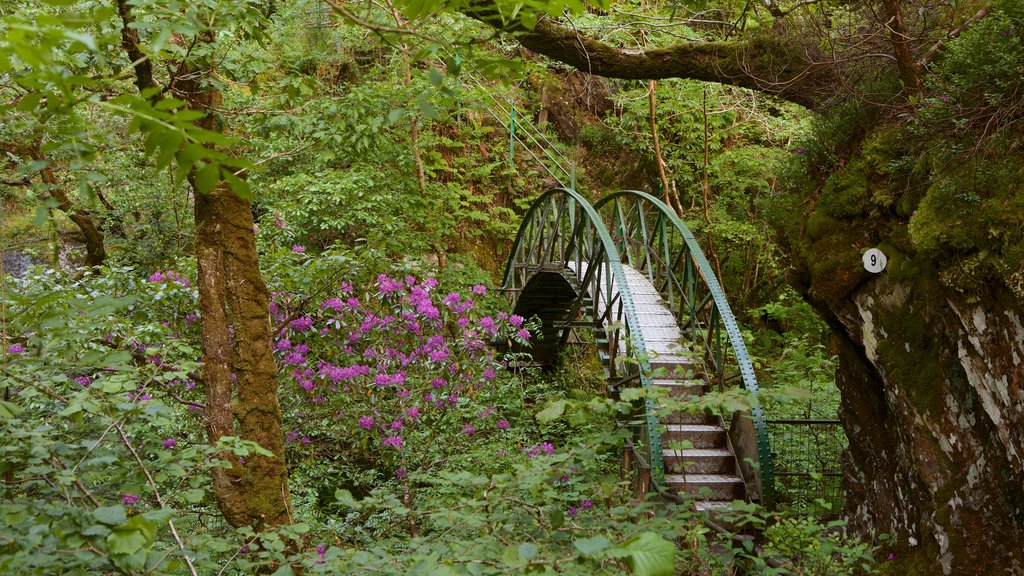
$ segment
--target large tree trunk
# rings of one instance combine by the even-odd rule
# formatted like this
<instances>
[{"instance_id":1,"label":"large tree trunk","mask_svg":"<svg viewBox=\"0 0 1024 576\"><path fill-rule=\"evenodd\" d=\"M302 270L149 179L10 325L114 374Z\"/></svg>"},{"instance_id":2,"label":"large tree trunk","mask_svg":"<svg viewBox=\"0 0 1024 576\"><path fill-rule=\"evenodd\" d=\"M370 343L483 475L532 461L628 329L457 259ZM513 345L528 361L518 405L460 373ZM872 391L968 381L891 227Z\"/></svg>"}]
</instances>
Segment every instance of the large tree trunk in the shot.
<instances>
[{"instance_id":1,"label":"large tree trunk","mask_svg":"<svg viewBox=\"0 0 1024 576\"><path fill-rule=\"evenodd\" d=\"M220 510L232 526L252 526L258 529L291 522L276 365L272 353L269 294L261 275L255 241L255 230L249 201L237 195L224 181L204 195L190 177L195 196L196 249L203 363L202 376L206 397L205 417L209 442L215 445L222 437L235 436L258 444L272 455L237 458L228 453L219 455L232 466L213 470L213 486ZM222 103L210 62L182 61L169 88L174 95L186 102L189 108L207 114L196 124L209 131L226 131L213 110ZM141 47L138 33L129 27L133 19L129 2L117 0L122 26L122 47L132 60L139 91L159 86L152 76L153 68ZM205 32L193 41L211 45L216 41L213 32ZM173 40L187 45L188 40L175 35ZM154 101L164 94L152 94Z\"/></svg>"},{"instance_id":2,"label":"large tree trunk","mask_svg":"<svg viewBox=\"0 0 1024 576\"><path fill-rule=\"evenodd\" d=\"M203 379L206 387L206 411L209 440L214 443L223 436L237 436L257 443L274 454L270 457L253 456L241 461L235 459L233 468L215 470L214 486L220 508L231 525L277 525L291 522L286 470L283 454L281 416L277 392L276 366L272 354L269 315L269 294L260 274L249 202L239 197L226 185L222 184L208 194L196 196L195 207L196 228L196 250L199 267L200 308L202 316Z\"/></svg>"},{"instance_id":3,"label":"large tree trunk","mask_svg":"<svg viewBox=\"0 0 1024 576\"><path fill-rule=\"evenodd\" d=\"M223 181L207 194L200 194L194 182L195 198L196 249L202 325L203 378L207 399L206 416L209 441L214 444L223 436L235 436L257 443L273 454L239 459L223 455L234 466L214 472L214 488L220 509L232 525L263 527L291 522L276 367L272 352L268 291L261 276L255 242L255 230L249 201L240 197ZM222 96L209 82L212 71L184 65L184 71L171 89L193 109L207 113L197 124L210 131L226 130L213 113ZM213 37L205 34L199 41L213 43Z\"/></svg>"}]
</instances>

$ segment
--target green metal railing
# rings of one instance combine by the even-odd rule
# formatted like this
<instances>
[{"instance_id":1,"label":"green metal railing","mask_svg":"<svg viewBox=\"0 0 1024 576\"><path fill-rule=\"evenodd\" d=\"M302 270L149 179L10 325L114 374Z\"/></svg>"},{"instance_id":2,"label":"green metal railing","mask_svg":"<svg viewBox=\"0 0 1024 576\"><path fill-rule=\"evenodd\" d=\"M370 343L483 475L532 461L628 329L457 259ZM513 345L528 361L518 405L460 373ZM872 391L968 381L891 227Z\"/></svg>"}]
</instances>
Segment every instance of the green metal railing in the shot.
<instances>
[{"instance_id":1,"label":"green metal railing","mask_svg":"<svg viewBox=\"0 0 1024 576\"><path fill-rule=\"evenodd\" d=\"M721 390L736 379L748 393L752 404L750 414L756 437L758 469L750 474L759 474L763 501L770 506L774 501L774 476L772 452L764 411L757 398L759 390L754 370L736 320L718 280L692 232L666 204L647 193L636 191L622 191L603 197L594 207L602 213L622 256L622 263L644 273L662 295L689 341L702 349L709 380Z\"/></svg>"},{"instance_id":2,"label":"green metal railing","mask_svg":"<svg viewBox=\"0 0 1024 576\"><path fill-rule=\"evenodd\" d=\"M750 416L756 438L756 460L762 499L768 506L774 502L774 479L771 448L763 409L757 399L758 387L752 365L735 319L719 283L697 241L682 221L663 202L643 192L625 191L609 195L593 206L572 189L553 189L540 196L526 213L508 261L503 287L515 302L532 278L540 272L567 274L578 296L568 308L567 318L555 335L563 345L573 327L571 320L582 314L592 320L592 326L604 328L603 343L607 345L607 366L610 379L638 383L644 388L654 386L650 361L623 267L628 265L646 276L659 291L691 345L702 352L706 375L710 383L724 389L735 381L750 393ZM663 485L664 469L660 427L654 402L647 400L637 444L650 469L651 481L658 487Z\"/></svg>"},{"instance_id":3,"label":"green metal railing","mask_svg":"<svg viewBox=\"0 0 1024 576\"><path fill-rule=\"evenodd\" d=\"M841 454L847 447L847 440L839 419L774 419L766 421L774 449L774 467L777 485L776 494L776 504L779 509L819 516L837 515L843 507L842 474L840 463Z\"/></svg>"},{"instance_id":4,"label":"green metal railing","mask_svg":"<svg viewBox=\"0 0 1024 576\"><path fill-rule=\"evenodd\" d=\"M514 99L501 93L477 70L468 62L461 62L456 47L445 40L444 45L447 55L459 62L461 67L460 78L464 78L470 87L475 86L484 98L483 109L509 133L509 159L514 163L517 149L525 151L535 162L537 166L545 172L561 187L568 189L574 189L576 185L576 171L574 162L561 153L545 133L517 109Z\"/></svg>"},{"instance_id":5,"label":"green metal railing","mask_svg":"<svg viewBox=\"0 0 1024 576\"><path fill-rule=\"evenodd\" d=\"M616 245L596 210L576 191L565 189L553 189L541 195L533 204L524 217L506 267L503 288L515 301L536 273L546 271L570 275L578 296L570 305L567 319L573 319L582 313L593 320L593 326L605 326L609 378L638 381L644 389L654 386L645 343L639 335L639 322ZM652 481L661 486L664 474L664 468L659 421L654 403L648 399L644 411L642 429ZM563 344L571 329L571 322L566 322L558 338ZM622 351L631 362L621 362Z\"/></svg>"}]
</instances>

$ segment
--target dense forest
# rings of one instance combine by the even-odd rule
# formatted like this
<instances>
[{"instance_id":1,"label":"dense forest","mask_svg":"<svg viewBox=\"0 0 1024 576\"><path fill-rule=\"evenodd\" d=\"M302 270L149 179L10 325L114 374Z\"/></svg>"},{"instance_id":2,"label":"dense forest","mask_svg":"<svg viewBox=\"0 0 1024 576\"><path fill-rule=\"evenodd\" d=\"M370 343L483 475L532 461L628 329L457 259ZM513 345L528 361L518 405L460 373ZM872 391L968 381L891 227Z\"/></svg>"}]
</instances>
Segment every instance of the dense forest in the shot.
<instances>
[{"instance_id":1,"label":"dense forest","mask_svg":"<svg viewBox=\"0 0 1024 576\"><path fill-rule=\"evenodd\" d=\"M1024 91L1024 5L1017 0L593 1L271 0L4 0L0 16L0 574L801 574L1024 575Z\"/></svg>"}]
</instances>

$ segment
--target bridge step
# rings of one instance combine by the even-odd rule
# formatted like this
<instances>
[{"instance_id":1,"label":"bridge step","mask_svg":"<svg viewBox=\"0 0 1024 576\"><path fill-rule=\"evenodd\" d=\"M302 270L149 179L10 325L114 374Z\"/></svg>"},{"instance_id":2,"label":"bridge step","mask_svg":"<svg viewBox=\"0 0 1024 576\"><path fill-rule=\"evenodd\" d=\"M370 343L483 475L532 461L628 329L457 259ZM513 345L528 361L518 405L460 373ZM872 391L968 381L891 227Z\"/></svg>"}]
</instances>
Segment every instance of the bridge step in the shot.
<instances>
[{"instance_id":1,"label":"bridge step","mask_svg":"<svg viewBox=\"0 0 1024 576\"><path fill-rule=\"evenodd\" d=\"M662 424L670 425L675 424L687 424L716 425L719 421L719 416L712 414L702 413L674 412L662 417L660 420Z\"/></svg>"},{"instance_id":2,"label":"bridge step","mask_svg":"<svg viewBox=\"0 0 1024 576\"><path fill-rule=\"evenodd\" d=\"M663 455L666 472L680 474L719 474L736 475L735 457L726 449L704 449L691 449L679 450L663 449Z\"/></svg>"},{"instance_id":3,"label":"bridge step","mask_svg":"<svg viewBox=\"0 0 1024 576\"><path fill-rule=\"evenodd\" d=\"M712 474L666 474L665 479L665 486L669 491L677 493L688 493L698 500L711 501L730 501L744 498L744 485L741 479L734 475Z\"/></svg>"},{"instance_id":4,"label":"bridge step","mask_svg":"<svg viewBox=\"0 0 1024 576\"><path fill-rule=\"evenodd\" d=\"M685 380L663 379L654 379L653 383L657 386L668 388L668 395L675 397L685 397L698 396L703 394L705 390L705 384L703 380Z\"/></svg>"},{"instance_id":5,"label":"bridge step","mask_svg":"<svg viewBox=\"0 0 1024 576\"><path fill-rule=\"evenodd\" d=\"M704 370L704 366L700 359L692 356L672 354L651 356L649 364L659 379L672 378L686 378L690 379L702 377Z\"/></svg>"},{"instance_id":6,"label":"bridge step","mask_svg":"<svg viewBox=\"0 0 1024 576\"><path fill-rule=\"evenodd\" d=\"M715 414L676 412L659 418L662 429L662 456L665 468L665 487L671 491L690 494L704 502L709 508L727 506L733 499L744 499L745 489L720 416ZM662 387L669 395L683 400L699 396L708 390L703 350L692 342L695 328L686 323L682 329L677 318L645 274L623 266L632 302L625 303L632 307L636 324L630 326L633 342L642 342L654 376L654 385ZM625 353L627 344L624 338L619 338L619 350L608 350L612 327L586 320L596 312L599 317L614 300L618 307L618 286L592 295L583 295L575 274L564 275L564 270L576 268L563 262L563 274L531 279L531 286L537 289L524 311L535 311L544 323L544 339L534 343L535 359L554 359L559 334L565 329L592 330L602 364L618 375L611 384L622 380L622 373L609 365L616 356ZM571 303L578 296L582 296L581 309L583 317L569 314ZM639 385L638 381L632 380L627 385Z\"/></svg>"},{"instance_id":7,"label":"bridge step","mask_svg":"<svg viewBox=\"0 0 1024 576\"><path fill-rule=\"evenodd\" d=\"M705 511L712 512L727 511L732 509L732 501L704 500L700 500L694 503L694 506L697 511Z\"/></svg>"},{"instance_id":8,"label":"bridge step","mask_svg":"<svg viewBox=\"0 0 1024 576\"><path fill-rule=\"evenodd\" d=\"M724 427L718 425L700 424L667 424L662 435L663 445L670 446L674 442L688 441L692 444L692 448L721 448L726 446L726 433Z\"/></svg>"}]
</instances>

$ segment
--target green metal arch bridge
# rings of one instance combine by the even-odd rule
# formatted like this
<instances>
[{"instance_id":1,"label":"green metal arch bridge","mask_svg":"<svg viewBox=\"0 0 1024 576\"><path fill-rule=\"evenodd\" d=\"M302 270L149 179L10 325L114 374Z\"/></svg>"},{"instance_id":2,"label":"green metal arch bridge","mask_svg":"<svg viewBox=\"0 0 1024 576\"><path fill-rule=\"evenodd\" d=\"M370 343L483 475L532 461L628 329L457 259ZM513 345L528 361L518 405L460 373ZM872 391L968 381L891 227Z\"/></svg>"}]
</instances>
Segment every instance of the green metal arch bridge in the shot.
<instances>
[{"instance_id":1,"label":"green metal arch bridge","mask_svg":"<svg viewBox=\"0 0 1024 576\"><path fill-rule=\"evenodd\" d=\"M613 394L627 386L662 387L668 395L699 396L710 390L724 391L737 385L748 391L751 409L729 414L670 412L648 398L632 422L632 439L623 450L624 470L629 470L636 491L693 496L699 509L720 507L737 498L773 505L774 493L772 454L763 410L758 402L756 377L736 321L718 281L692 233L669 207L649 194L628 190L607 195L594 205L572 189L558 188L542 194L526 213L508 261L503 284L517 315L542 319L542 335L530 350L536 363L549 364L574 334L589 330L596 344Z\"/></svg>"}]
</instances>

